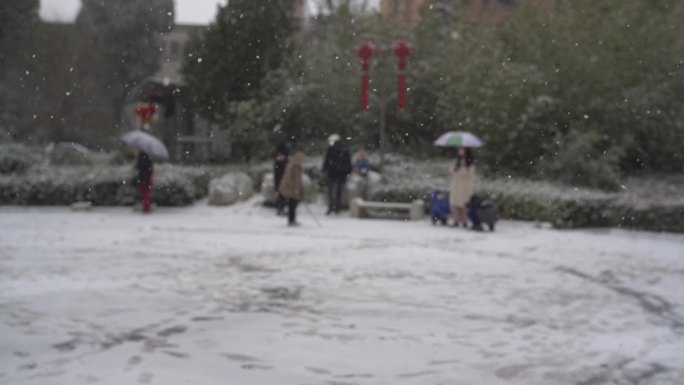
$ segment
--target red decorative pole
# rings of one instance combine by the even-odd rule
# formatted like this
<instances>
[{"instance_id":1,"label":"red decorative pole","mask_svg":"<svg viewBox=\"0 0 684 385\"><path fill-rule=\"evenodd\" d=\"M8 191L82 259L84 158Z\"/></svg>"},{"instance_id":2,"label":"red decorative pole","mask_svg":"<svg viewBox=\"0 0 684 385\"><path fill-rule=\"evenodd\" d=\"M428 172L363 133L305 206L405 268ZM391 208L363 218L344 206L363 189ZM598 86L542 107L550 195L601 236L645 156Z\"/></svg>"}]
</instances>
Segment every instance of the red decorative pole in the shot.
<instances>
[{"instance_id":1,"label":"red decorative pole","mask_svg":"<svg viewBox=\"0 0 684 385\"><path fill-rule=\"evenodd\" d=\"M400 111L404 110L406 106L406 98L407 86L406 77L407 57L413 52L413 46L406 42L403 38L394 44L393 51L398 60L397 64L398 68L397 75L397 106Z\"/></svg>"},{"instance_id":2,"label":"red decorative pole","mask_svg":"<svg viewBox=\"0 0 684 385\"><path fill-rule=\"evenodd\" d=\"M369 105L369 73L372 57L376 50L374 45L370 41L366 40L361 45L357 47L356 51L357 55L361 58L362 62L361 71L362 69L361 78L361 107L364 111L368 109Z\"/></svg>"}]
</instances>

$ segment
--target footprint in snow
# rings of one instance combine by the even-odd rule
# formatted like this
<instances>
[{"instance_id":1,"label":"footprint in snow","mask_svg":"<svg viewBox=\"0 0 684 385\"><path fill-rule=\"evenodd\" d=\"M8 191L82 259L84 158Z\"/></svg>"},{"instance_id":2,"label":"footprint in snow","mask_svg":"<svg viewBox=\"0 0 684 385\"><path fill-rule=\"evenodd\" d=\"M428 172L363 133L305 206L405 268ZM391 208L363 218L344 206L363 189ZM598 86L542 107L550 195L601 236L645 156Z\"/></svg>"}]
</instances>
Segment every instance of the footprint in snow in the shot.
<instances>
[{"instance_id":1,"label":"footprint in snow","mask_svg":"<svg viewBox=\"0 0 684 385\"><path fill-rule=\"evenodd\" d=\"M258 359L247 355L231 353L225 353L221 355L232 361L243 362L251 362L258 361Z\"/></svg>"}]
</instances>

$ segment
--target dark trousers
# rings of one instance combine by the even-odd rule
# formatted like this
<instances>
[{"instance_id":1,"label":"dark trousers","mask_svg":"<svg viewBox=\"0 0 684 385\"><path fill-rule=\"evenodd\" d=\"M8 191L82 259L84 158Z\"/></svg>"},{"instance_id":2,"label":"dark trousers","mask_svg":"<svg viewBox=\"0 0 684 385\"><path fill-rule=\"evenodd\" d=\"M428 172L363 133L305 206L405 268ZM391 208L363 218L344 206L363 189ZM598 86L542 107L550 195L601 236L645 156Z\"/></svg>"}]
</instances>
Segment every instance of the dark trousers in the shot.
<instances>
[{"instance_id":1,"label":"dark trousers","mask_svg":"<svg viewBox=\"0 0 684 385\"><path fill-rule=\"evenodd\" d=\"M341 206L341 202L343 190L345 186L346 181L346 177L330 177L328 180L328 212L334 212L339 213Z\"/></svg>"},{"instance_id":2,"label":"dark trousers","mask_svg":"<svg viewBox=\"0 0 684 385\"><path fill-rule=\"evenodd\" d=\"M481 222L476 209L472 208L468 208L468 217L472 223L474 228L481 228Z\"/></svg>"},{"instance_id":3,"label":"dark trousers","mask_svg":"<svg viewBox=\"0 0 684 385\"><path fill-rule=\"evenodd\" d=\"M278 174L276 170L274 189L275 188L277 195L275 204L278 214L282 213L284 210L287 204L287 198L282 195L279 190L280 184L282 180L282 173Z\"/></svg>"},{"instance_id":4,"label":"dark trousers","mask_svg":"<svg viewBox=\"0 0 684 385\"><path fill-rule=\"evenodd\" d=\"M292 224L296 223L296 210L299 203L299 200L293 198L289 198L287 199L288 211L288 221L291 225Z\"/></svg>"},{"instance_id":5,"label":"dark trousers","mask_svg":"<svg viewBox=\"0 0 684 385\"><path fill-rule=\"evenodd\" d=\"M141 183L139 187L140 193L140 197L142 206L142 210L145 214L151 212L151 183Z\"/></svg>"}]
</instances>

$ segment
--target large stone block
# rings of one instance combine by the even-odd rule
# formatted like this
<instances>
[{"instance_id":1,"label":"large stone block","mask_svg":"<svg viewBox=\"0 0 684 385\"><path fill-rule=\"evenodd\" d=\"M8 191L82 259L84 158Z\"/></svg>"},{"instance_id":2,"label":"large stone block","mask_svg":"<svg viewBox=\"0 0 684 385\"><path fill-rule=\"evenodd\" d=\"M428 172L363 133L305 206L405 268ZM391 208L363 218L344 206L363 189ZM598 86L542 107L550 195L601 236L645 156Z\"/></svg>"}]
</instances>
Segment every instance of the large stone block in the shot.
<instances>
[{"instance_id":1,"label":"large stone block","mask_svg":"<svg viewBox=\"0 0 684 385\"><path fill-rule=\"evenodd\" d=\"M227 174L219 178L211 179L209 186L209 204L213 205L222 206L231 205L243 200L249 199L254 194L252 179L245 173L238 172Z\"/></svg>"}]
</instances>

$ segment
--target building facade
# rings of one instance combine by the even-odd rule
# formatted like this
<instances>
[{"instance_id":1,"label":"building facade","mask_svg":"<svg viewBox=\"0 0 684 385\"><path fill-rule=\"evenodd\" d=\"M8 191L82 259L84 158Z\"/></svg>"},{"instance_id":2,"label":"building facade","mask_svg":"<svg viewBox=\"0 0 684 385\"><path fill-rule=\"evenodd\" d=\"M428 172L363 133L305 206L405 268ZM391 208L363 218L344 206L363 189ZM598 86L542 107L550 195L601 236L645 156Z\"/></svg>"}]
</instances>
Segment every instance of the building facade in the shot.
<instances>
[{"instance_id":1,"label":"building facade","mask_svg":"<svg viewBox=\"0 0 684 385\"><path fill-rule=\"evenodd\" d=\"M415 27L420 20L420 10L429 0L381 0L380 7L380 11L383 17L390 18L403 26L411 28Z\"/></svg>"},{"instance_id":2,"label":"building facade","mask_svg":"<svg viewBox=\"0 0 684 385\"><path fill-rule=\"evenodd\" d=\"M156 81L167 84L176 84L183 85L184 83L180 72L185 54L186 47L192 36L201 33L209 27L202 25L176 24L170 31L161 35L162 54L160 58L159 69L152 78ZM295 19L300 30L304 30L308 29L309 23L309 10L306 0L293 0L294 4L293 10Z\"/></svg>"},{"instance_id":3,"label":"building facade","mask_svg":"<svg viewBox=\"0 0 684 385\"><path fill-rule=\"evenodd\" d=\"M193 35L200 34L208 26L176 24L169 32L162 34L160 38L162 51L159 64L158 71L154 74L152 78L160 83L185 85L181 74L181 70L186 53L186 48Z\"/></svg>"},{"instance_id":4,"label":"building facade","mask_svg":"<svg viewBox=\"0 0 684 385\"><path fill-rule=\"evenodd\" d=\"M380 11L383 16L394 20L398 23L406 28L414 28L420 21L420 15L421 9L425 6L443 6L442 4L454 3L461 2L464 10L473 20L484 22L497 22L503 19L513 6L524 1L534 1L542 3L549 2L549 0L381 0L380 7Z\"/></svg>"}]
</instances>

